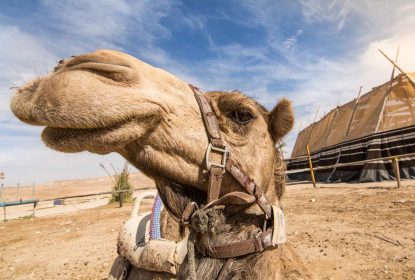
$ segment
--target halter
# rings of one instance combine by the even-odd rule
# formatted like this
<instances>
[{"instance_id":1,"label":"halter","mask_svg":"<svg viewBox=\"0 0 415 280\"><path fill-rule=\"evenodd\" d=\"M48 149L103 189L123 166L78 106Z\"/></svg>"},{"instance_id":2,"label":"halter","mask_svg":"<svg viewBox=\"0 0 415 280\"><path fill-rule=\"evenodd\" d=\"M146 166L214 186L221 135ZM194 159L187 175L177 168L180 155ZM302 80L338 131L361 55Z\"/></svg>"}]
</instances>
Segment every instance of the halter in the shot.
<instances>
[{"instance_id":1,"label":"halter","mask_svg":"<svg viewBox=\"0 0 415 280\"><path fill-rule=\"evenodd\" d=\"M278 222L276 219L281 210L269 202L264 195L262 190L241 168L230 156L230 152L227 145L222 141L218 120L208 101L202 92L196 87L189 85L195 96L201 112L209 142L206 152L206 168L209 173L209 178L207 194L207 204L202 208L204 210L228 204L247 204L255 202L259 205L265 216L264 225L264 229L252 239L214 246L206 254L213 258L233 258L255 253L261 252L266 248L278 245L278 236L273 229ZM245 192L239 192L235 191L227 194L219 198L223 176L226 172L232 176L242 187ZM182 225L190 225L192 216L199 207L196 202L191 201L185 208L180 218L170 212L173 218ZM222 159L218 162L213 162L211 158L212 152L220 154ZM266 227L267 221L271 226L267 229Z\"/></svg>"}]
</instances>

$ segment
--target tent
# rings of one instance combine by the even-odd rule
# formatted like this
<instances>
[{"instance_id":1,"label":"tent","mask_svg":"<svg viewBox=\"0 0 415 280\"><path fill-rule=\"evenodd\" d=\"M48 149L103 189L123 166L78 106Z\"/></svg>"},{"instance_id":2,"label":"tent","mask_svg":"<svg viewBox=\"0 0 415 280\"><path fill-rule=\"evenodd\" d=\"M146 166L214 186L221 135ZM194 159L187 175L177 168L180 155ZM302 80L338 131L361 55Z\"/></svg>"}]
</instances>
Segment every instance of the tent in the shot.
<instances>
[{"instance_id":1,"label":"tent","mask_svg":"<svg viewBox=\"0 0 415 280\"><path fill-rule=\"evenodd\" d=\"M310 180L310 172L304 169L309 167L306 147L309 146L313 166L318 168L315 175L317 181L337 182L342 181L356 181L360 182L390 180L395 178L392 160L382 158L394 156L399 156L399 166L402 179L415 179L415 153L415 136L415 73L405 73L398 68L402 73L389 81L374 88L368 93L332 110L320 120L305 128L299 133L290 159L286 160L288 176L291 180ZM349 163L351 165L334 168L321 169L321 167ZM368 162L359 161L376 160Z\"/></svg>"}]
</instances>

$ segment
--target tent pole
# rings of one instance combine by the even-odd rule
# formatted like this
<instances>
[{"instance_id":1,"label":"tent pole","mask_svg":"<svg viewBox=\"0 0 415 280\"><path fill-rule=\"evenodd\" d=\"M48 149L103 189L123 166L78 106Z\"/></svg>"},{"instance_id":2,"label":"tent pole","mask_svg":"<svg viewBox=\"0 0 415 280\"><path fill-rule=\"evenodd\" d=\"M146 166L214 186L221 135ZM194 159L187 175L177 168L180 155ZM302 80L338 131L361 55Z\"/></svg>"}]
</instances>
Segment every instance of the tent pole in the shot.
<instances>
[{"instance_id":1,"label":"tent pole","mask_svg":"<svg viewBox=\"0 0 415 280\"><path fill-rule=\"evenodd\" d=\"M0 192L0 203L3 199L3 193L4 189L4 185L2 182Z\"/></svg>"},{"instance_id":2,"label":"tent pole","mask_svg":"<svg viewBox=\"0 0 415 280\"><path fill-rule=\"evenodd\" d=\"M375 130L375 133L377 133L380 127L381 121L382 121L382 117L386 107L387 99L388 96L391 91L394 78L395 68L397 68L396 64L398 60L399 52L399 46L396 54L395 61L393 64L394 66L392 70L391 76L388 87L385 94L382 107L380 112ZM379 51L384 55L385 55L380 49Z\"/></svg>"},{"instance_id":3,"label":"tent pole","mask_svg":"<svg viewBox=\"0 0 415 280\"><path fill-rule=\"evenodd\" d=\"M318 105L318 108L317 108L314 120L312 124L310 124L310 129L310 133L307 138L307 142L306 146L308 146L312 135L313 131L311 128L315 123L317 118L318 113L320 108L320 105ZM307 147L306 148L307 150Z\"/></svg>"},{"instance_id":4,"label":"tent pole","mask_svg":"<svg viewBox=\"0 0 415 280\"><path fill-rule=\"evenodd\" d=\"M359 101L363 86L360 86L359 90L351 116L349 121L348 126L342 140L337 157L335 165L336 165L339 163L341 156L342 149L344 141L347 141L349 132L350 132L352 122L354 118L355 112ZM327 176L327 180L329 183L331 176L335 173L337 168L335 166L332 171L328 177Z\"/></svg>"},{"instance_id":5,"label":"tent pole","mask_svg":"<svg viewBox=\"0 0 415 280\"><path fill-rule=\"evenodd\" d=\"M359 101L360 101L360 97L362 90L363 86L360 86L359 90L355 103L350 120L349 121L347 129L345 133L343 141L348 140L349 133L351 128L351 125L353 121L356 109Z\"/></svg>"},{"instance_id":6,"label":"tent pole","mask_svg":"<svg viewBox=\"0 0 415 280\"><path fill-rule=\"evenodd\" d=\"M302 122L301 121L298 132L299 134L301 131L302 126Z\"/></svg>"},{"instance_id":7,"label":"tent pole","mask_svg":"<svg viewBox=\"0 0 415 280\"><path fill-rule=\"evenodd\" d=\"M332 128L335 120L337 116L339 111L338 109L339 107L337 106L335 110L336 110L335 113L335 114L332 121L331 122L329 126L329 130L330 132ZM328 139L328 137L326 137L323 147L324 148L326 147ZM330 111L329 114L331 113Z\"/></svg>"},{"instance_id":8,"label":"tent pole","mask_svg":"<svg viewBox=\"0 0 415 280\"><path fill-rule=\"evenodd\" d=\"M396 69L397 69L409 79L413 85L415 85L415 81L404 71L403 70L403 69L399 67L399 65L387 56L382 50L378 49L378 50L389 62L393 64Z\"/></svg>"},{"instance_id":9,"label":"tent pole","mask_svg":"<svg viewBox=\"0 0 415 280\"><path fill-rule=\"evenodd\" d=\"M34 201L35 197L35 183L33 183L32 188L32 198Z\"/></svg>"},{"instance_id":10,"label":"tent pole","mask_svg":"<svg viewBox=\"0 0 415 280\"><path fill-rule=\"evenodd\" d=\"M316 188L316 181L315 179L313 167L310 153L309 145L306 146L308 158L310 170L311 177L314 188Z\"/></svg>"},{"instance_id":11,"label":"tent pole","mask_svg":"<svg viewBox=\"0 0 415 280\"><path fill-rule=\"evenodd\" d=\"M400 188L400 174L399 159L398 157L394 157L392 162L395 176L397 183L397 188Z\"/></svg>"},{"instance_id":12,"label":"tent pole","mask_svg":"<svg viewBox=\"0 0 415 280\"><path fill-rule=\"evenodd\" d=\"M21 184L17 183L17 187L15 199L17 201L19 195L19 191L20 185Z\"/></svg>"},{"instance_id":13,"label":"tent pole","mask_svg":"<svg viewBox=\"0 0 415 280\"><path fill-rule=\"evenodd\" d=\"M315 123L317 118L320 107L320 105L319 103L315 116L313 124L314 123Z\"/></svg>"}]
</instances>

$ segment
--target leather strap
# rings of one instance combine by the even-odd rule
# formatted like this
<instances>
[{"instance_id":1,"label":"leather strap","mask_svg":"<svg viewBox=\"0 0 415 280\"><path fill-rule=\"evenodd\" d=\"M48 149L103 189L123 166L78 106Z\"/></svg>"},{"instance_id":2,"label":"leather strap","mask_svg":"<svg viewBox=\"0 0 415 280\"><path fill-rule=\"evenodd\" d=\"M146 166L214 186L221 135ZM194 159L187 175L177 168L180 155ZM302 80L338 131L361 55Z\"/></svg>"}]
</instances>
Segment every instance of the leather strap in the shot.
<instances>
[{"instance_id":1,"label":"leather strap","mask_svg":"<svg viewBox=\"0 0 415 280\"><path fill-rule=\"evenodd\" d=\"M266 220L271 217L272 208L270 203L268 202L261 189L255 182L240 169L231 158L227 158L225 168L241 185L247 192L255 197L256 201L266 215ZM219 125L216 117L208 101L202 92L196 87L189 85L193 92L200 108L210 143L214 146L222 148L224 144L222 140ZM213 165L210 170L207 202L209 203L219 198L222 179L223 179L223 172L222 168Z\"/></svg>"},{"instance_id":2,"label":"leather strap","mask_svg":"<svg viewBox=\"0 0 415 280\"><path fill-rule=\"evenodd\" d=\"M184 224L189 224L190 220L191 217L195 210L199 209L198 208L197 204L194 202L190 202L186 207L183 212L182 214L181 221L180 219L181 224L186 225Z\"/></svg>"},{"instance_id":3,"label":"leather strap","mask_svg":"<svg viewBox=\"0 0 415 280\"><path fill-rule=\"evenodd\" d=\"M207 133L209 141L213 146L219 148L223 148L224 144L222 140L219 125L216 116L211 107L208 101L204 95L199 89L191 85L189 85L193 92L200 108ZM219 198L221 185L223 177L224 169L218 166L212 166L209 171L210 172L209 179L208 193L207 202L209 203Z\"/></svg>"},{"instance_id":4,"label":"leather strap","mask_svg":"<svg viewBox=\"0 0 415 280\"><path fill-rule=\"evenodd\" d=\"M248 176L240 168L229 156L228 151L221 137L221 132L217 118L204 94L196 87L189 85L194 94L200 109L210 145L207 150L207 168L209 172L209 181L207 193L207 205L203 208L208 208L226 204L239 203L251 203L255 201L260 207L265 214L265 220L270 219L272 215L272 207L264 195L260 187ZM272 227L264 232L260 232L257 237L244 241L236 242L228 244L213 246L208 255L214 258L233 258L263 251L267 247L272 246ZM243 188L249 194L245 194L238 192L234 192L227 194L219 199L222 180L225 171L229 172ZM199 208L193 201L186 206L181 218L174 217L175 220L179 220L181 224L189 224L192 214ZM222 153L222 163L210 163L209 155L212 150ZM211 146L216 148L214 150Z\"/></svg>"},{"instance_id":5,"label":"leather strap","mask_svg":"<svg viewBox=\"0 0 415 280\"><path fill-rule=\"evenodd\" d=\"M209 140L212 145L216 147L224 147L223 142L221 136L219 125L216 116L204 94L195 86L188 84L194 93L200 109L202 113L202 115Z\"/></svg>"},{"instance_id":6,"label":"leather strap","mask_svg":"<svg viewBox=\"0 0 415 280\"><path fill-rule=\"evenodd\" d=\"M212 166L210 172L209 178L208 193L208 200L207 198L208 203L209 203L218 199L220 194L220 190L223 177L223 171L222 167Z\"/></svg>"},{"instance_id":7,"label":"leather strap","mask_svg":"<svg viewBox=\"0 0 415 280\"><path fill-rule=\"evenodd\" d=\"M257 186L253 179L246 175L232 159L228 158L225 168L239 183L243 188L246 191L250 194L254 196L257 203L261 208L266 215L266 219L270 219L272 211L272 207L264 195L261 188Z\"/></svg>"},{"instance_id":8,"label":"leather strap","mask_svg":"<svg viewBox=\"0 0 415 280\"><path fill-rule=\"evenodd\" d=\"M259 233L257 237L244 241L234 242L234 243L212 246L212 250L207 254L213 258L230 258L242 256L254 253L262 252L265 249L272 246L272 229L269 229L264 232Z\"/></svg>"}]
</instances>

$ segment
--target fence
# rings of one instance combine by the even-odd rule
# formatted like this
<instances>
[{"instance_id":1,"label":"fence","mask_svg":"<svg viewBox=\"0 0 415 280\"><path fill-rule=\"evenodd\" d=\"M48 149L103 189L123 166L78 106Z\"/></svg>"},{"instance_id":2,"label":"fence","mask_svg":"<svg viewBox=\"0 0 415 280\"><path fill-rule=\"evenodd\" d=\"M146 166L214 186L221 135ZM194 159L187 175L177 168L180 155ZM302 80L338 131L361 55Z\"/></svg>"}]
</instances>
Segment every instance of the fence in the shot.
<instances>
[{"instance_id":1,"label":"fence","mask_svg":"<svg viewBox=\"0 0 415 280\"><path fill-rule=\"evenodd\" d=\"M41 200L33 198L33 199L23 200L21 199L17 199L13 201L0 201L0 207L3 207L3 220L6 221L7 219L6 214L6 207L9 207L22 205L29 204L33 204L33 212L32 217L35 217L36 212L36 208L40 202L47 202L77 198L90 197L95 196L106 195L110 195L116 193L123 193L127 191L125 190L121 190L123 191L111 191L95 193L80 195L66 196L48 199ZM144 188L136 188L131 191L134 192L139 190L142 190L153 189L153 187L146 187ZM120 207L122 207L124 202L123 199L120 199ZM2 198L3 185L0 191L0 198ZM17 187L17 191L16 198L18 195L18 189ZM33 192L33 196L34 198L34 190Z\"/></svg>"},{"instance_id":2,"label":"fence","mask_svg":"<svg viewBox=\"0 0 415 280\"><path fill-rule=\"evenodd\" d=\"M284 173L289 174L303 172L310 172L311 180L314 187L316 187L315 172L319 170L330 169L335 169L341 167L357 165L362 165L366 163L380 161L385 161L389 160L392 161L393 169L398 189L401 185L400 178L399 157L408 157L415 156L415 153L411 153L395 155L386 157L377 158L365 160L357 161L346 163L338 163L333 165L313 167L312 161L308 145L307 146L307 155L301 158L308 158L309 168L298 169L292 170L288 170Z\"/></svg>"}]
</instances>

